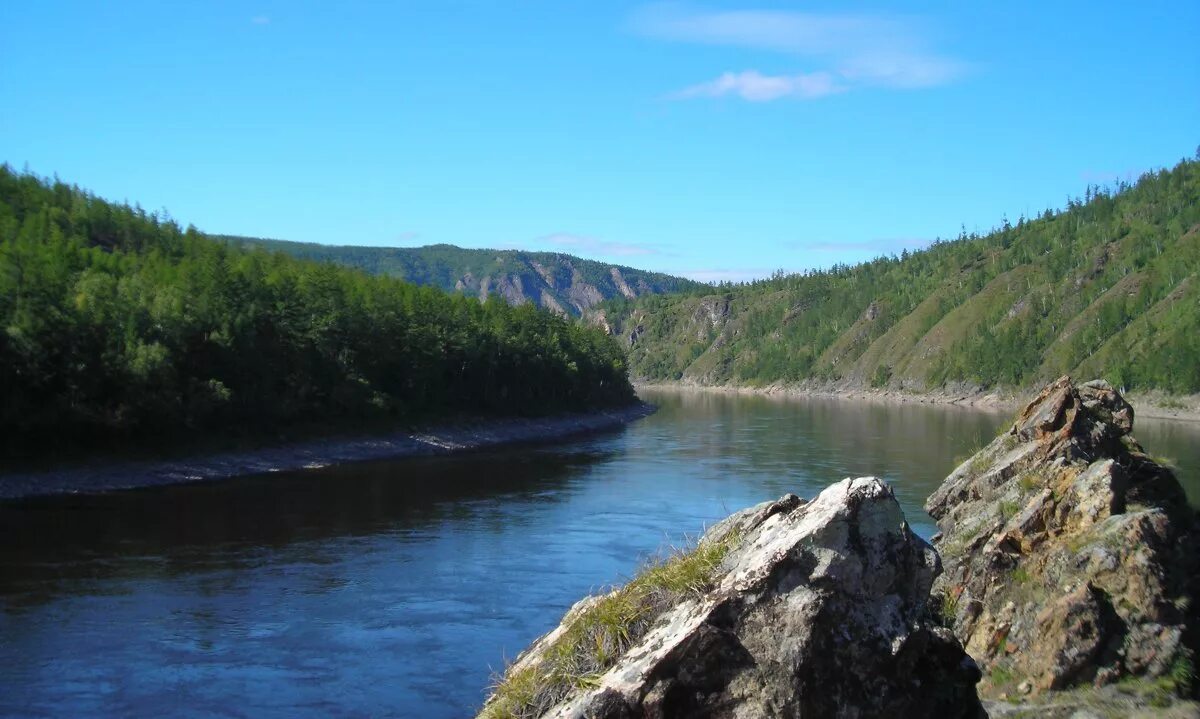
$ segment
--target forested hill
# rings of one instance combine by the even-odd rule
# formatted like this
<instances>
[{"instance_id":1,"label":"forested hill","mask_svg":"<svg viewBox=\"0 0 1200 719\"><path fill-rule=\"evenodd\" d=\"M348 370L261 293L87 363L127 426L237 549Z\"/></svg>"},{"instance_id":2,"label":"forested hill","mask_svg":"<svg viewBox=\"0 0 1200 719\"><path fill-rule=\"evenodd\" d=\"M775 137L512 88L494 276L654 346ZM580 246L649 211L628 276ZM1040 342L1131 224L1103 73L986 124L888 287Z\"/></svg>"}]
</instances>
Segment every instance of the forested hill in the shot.
<instances>
[{"instance_id":1,"label":"forested hill","mask_svg":"<svg viewBox=\"0 0 1200 719\"><path fill-rule=\"evenodd\" d=\"M1063 210L1016 222L982 236L965 235L916 253L721 289L705 297L651 297L608 307L608 317L622 334L635 378L715 384L769 385L775 383L926 391L941 388L1027 388L1066 373L1082 378L1105 377L1118 386L1181 393L1200 392L1200 161L1189 159L1170 169L1145 175L1136 185L1089 192Z\"/></svg>"},{"instance_id":2,"label":"forested hill","mask_svg":"<svg viewBox=\"0 0 1200 719\"><path fill-rule=\"evenodd\" d=\"M512 307L500 301L486 302L363 272L262 251L238 248L136 209L103 201L74 187L0 168L0 432L7 446L109 437L136 438L205 430L269 433L299 423L327 426L369 420L413 420L456 414L529 414L629 402L632 398L622 351L604 333L529 306Z\"/></svg>"},{"instance_id":3,"label":"forested hill","mask_svg":"<svg viewBox=\"0 0 1200 719\"><path fill-rule=\"evenodd\" d=\"M701 289L705 285L683 278L598 262L560 253L481 249L467 249L445 244L411 248L338 246L221 235L225 241L280 251L304 259L330 262L363 270L372 274L393 276L413 282L478 297L500 296L513 305L529 302L558 313L579 316L603 300L616 297L633 298L645 295Z\"/></svg>"}]
</instances>

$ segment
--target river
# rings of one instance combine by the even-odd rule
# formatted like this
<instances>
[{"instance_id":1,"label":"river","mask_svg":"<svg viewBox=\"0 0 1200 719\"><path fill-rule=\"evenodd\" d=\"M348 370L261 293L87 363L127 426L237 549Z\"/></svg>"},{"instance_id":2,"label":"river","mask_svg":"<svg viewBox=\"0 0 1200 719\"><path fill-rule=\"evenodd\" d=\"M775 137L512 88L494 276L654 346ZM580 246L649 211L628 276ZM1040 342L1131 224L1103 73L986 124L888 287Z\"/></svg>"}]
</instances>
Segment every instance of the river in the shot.
<instances>
[{"instance_id":1,"label":"river","mask_svg":"<svg viewBox=\"0 0 1200 719\"><path fill-rule=\"evenodd\" d=\"M685 543L701 528L735 510L791 491L806 497L844 476L878 475L892 482L912 526L927 537L933 529L920 504L957 462L994 437L1008 415L928 405L891 405L647 390L643 397L660 405L660 412L620 430L552 446L510 448L462 456L382 462L192 485L0 503L0 716L253 717L395 716L428 718L469 716L482 701L490 677L583 595L628 577L648 555ZM1139 420L1135 433L1151 452L1175 460L1194 504L1200 503L1200 424Z\"/></svg>"}]
</instances>

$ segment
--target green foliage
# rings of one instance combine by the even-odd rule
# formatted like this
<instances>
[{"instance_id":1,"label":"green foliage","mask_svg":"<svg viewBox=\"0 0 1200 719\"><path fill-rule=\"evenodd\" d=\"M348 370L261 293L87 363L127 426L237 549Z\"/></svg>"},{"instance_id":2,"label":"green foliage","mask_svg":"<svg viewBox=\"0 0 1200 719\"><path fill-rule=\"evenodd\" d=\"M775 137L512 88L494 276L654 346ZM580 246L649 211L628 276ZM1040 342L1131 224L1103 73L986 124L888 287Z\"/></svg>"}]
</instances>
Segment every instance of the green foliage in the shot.
<instances>
[{"instance_id":1,"label":"green foliage","mask_svg":"<svg viewBox=\"0 0 1200 719\"><path fill-rule=\"evenodd\" d=\"M872 377L871 384L872 388L881 388L887 386L892 374L891 368L884 365L879 365Z\"/></svg>"},{"instance_id":2,"label":"green foliage","mask_svg":"<svg viewBox=\"0 0 1200 719\"><path fill-rule=\"evenodd\" d=\"M1103 377L1126 389L1157 389L1176 394L1200 392L1200 161L1185 160L1172 169L1145 174L1135 185L1088 189L1086 201L1070 200L1066 209L1008 223L985 235L964 232L954 241L938 241L922 251L745 284L720 286L718 294L652 297L612 307L609 316L626 335L633 324L646 328L629 352L632 374L645 379L687 378L710 383L769 384L775 382L848 381L859 386L1026 388L1068 373L1086 378ZM729 310L713 324L709 310L718 303Z\"/></svg>"},{"instance_id":3,"label":"green foliage","mask_svg":"<svg viewBox=\"0 0 1200 719\"><path fill-rule=\"evenodd\" d=\"M511 307L500 301L484 302L357 271L229 245L141 209L108 203L68 185L16 173L5 165L0 168L0 389L0 430L12 445L87 438L144 437L200 430L263 432L295 423L330 425L372 419L405 420L458 413L529 414L626 402L632 398L623 355L614 342L600 332L527 306Z\"/></svg>"}]
</instances>

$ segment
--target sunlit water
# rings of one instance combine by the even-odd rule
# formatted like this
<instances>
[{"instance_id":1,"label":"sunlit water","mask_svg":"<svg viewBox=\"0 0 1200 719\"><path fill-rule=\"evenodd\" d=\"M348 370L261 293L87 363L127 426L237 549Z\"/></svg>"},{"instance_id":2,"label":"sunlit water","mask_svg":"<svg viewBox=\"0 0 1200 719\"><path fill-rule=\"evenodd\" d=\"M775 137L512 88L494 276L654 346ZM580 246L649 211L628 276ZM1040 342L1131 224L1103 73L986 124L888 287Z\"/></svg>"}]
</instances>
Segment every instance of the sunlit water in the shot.
<instances>
[{"instance_id":1,"label":"sunlit water","mask_svg":"<svg viewBox=\"0 0 1200 719\"><path fill-rule=\"evenodd\" d=\"M0 714L23 716L243 717L366 716L457 717L470 715L482 701L490 673L555 624L564 610L585 593L628 577L646 556L686 538L731 511L790 491L806 497L844 476L879 475L892 482L911 524L925 535L933 528L919 506L957 461L996 434L1006 415L915 405L891 406L648 391L660 412L620 431L551 447L525 447L455 458L410 460L190 486L0 504ZM1151 451L1177 461L1195 501L1200 465L1200 425L1139 421L1137 435Z\"/></svg>"}]
</instances>

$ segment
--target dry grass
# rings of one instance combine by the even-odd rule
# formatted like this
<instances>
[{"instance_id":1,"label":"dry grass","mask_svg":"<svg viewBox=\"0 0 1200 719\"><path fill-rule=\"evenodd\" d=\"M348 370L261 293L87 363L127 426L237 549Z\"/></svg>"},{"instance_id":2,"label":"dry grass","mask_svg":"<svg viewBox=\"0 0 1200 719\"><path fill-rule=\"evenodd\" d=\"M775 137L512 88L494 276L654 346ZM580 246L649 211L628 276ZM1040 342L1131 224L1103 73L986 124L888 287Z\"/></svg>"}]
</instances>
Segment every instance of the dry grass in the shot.
<instances>
[{"instance_id":1,"label":"dry grass","mask_svg":"<svg viewBox=\"0 0 1200 719\"><path fill-rule=\"evenodd\" d=\"M739 537L731 533L715 541L703 542L689 550L676 550L668 557L651 562L628 584L611 592L580 612L557 640L543 652L541 661L519 669L510 668L496 684L492 695L480 715L489 719L524 719L539 716L560 702L574 689L595 686L603 672L643 636L660 613L687 596L697 596L710 588L719 566Z\"/></svg>"}]
</instances>

